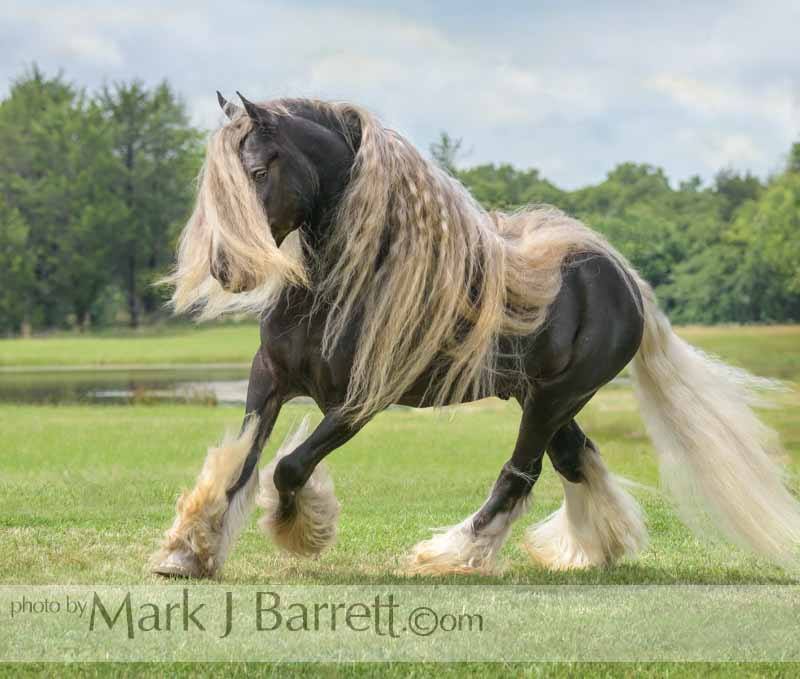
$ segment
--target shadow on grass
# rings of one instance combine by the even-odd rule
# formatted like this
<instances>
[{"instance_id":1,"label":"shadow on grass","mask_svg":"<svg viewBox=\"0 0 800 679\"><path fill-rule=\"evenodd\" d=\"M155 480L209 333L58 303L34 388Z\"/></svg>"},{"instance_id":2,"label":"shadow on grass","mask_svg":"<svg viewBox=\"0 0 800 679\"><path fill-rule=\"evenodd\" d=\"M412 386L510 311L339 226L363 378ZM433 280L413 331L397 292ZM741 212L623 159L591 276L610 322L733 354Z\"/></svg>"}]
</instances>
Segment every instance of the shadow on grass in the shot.
<instances>
[{"instance_id":1,"label":"shadow on grass","mask_svg":"<svg viewBox=\"0 0 800 679\"><path fill-rule=\"evenodd\" d=\"M434 576L406 575L399 569L376 573L322 562L302 561L288 557L277 564L273 562L265 570L263 578L250 575L227 577L223 573L220 579L213 581L221 584L258 585L266 583L297 586L330 585L456 585L482 586L513 585L518 586L579 585L613 586L659 585L799 585L800 581L798 577L768 565L760 572L754 574L752 566L730 567L716 565L705 568L693 564L678 568L630 563L608 568L596 568L578 571L552 572L532 565L527 568L517 565L497 575L456 575Z\"/></svg>"}]
</instances>

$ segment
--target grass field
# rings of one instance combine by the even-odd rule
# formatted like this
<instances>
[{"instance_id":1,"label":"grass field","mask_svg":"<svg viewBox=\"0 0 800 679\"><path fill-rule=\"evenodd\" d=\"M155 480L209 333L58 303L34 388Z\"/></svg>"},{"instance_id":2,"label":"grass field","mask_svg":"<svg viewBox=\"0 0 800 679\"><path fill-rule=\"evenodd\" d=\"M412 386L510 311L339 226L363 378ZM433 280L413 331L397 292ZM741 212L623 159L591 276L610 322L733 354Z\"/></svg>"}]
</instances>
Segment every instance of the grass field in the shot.
<instances>
[{"instance_id":1,"label":"grass field","mask_svg":"<svg viewBox=\"0 0 800 679\"><path fill-rule=\"evenodd\" d=\"M163 365L209 363L234 363L249 364L259 341L258 328L254 322L217 325L186 325L146 328L139 331L116 331L97 334L57 334L51 337L0 340L0 368L17 368L49 366L68 366ZM747 368L760 375L800 381L800 325L788 326L685 327L676 329L684 338L707 351L721 355L728 361Z\"/></svg>"},{"instance_id":2,"label":"grass field","mask_svg":"<svg viewBox=\"0 0 800 679\"><path fill-rule=\"evenodd\" d=\"M255 322L200 325L190 324L152 328L143 328L139 331L112 332L87 335L60 333L53 336L0 340L0 367L80 366L89 367L152 365L171 365L233 363L249 364L259 343L259 331Z\"/></svg>"},{"instance_id":3,"label":"grass field","mask_svg":"<svg viewBox=\"0 0 800 679\"><path fill-rule=\"evenodd\" d=\"M193 482L208 444L217 440L225 429L238 427L240 413L236 408L169 405L155 406L52 406L0 405L0 583L132 584L153 582L143 566L172 516L176 493ZM380 415L357 436L328 459L342 506L339 543L319 561L300 561L280 554L250 522L224 570L226 583L408 583L400 571L406 550L429 533L429 527L456 523L478 507L514 444L520 411L515 405L493 400L441 414L397 409ZM612 386L600 393L578 417L613 471L643 485L632 490L646 511L652 543L639 559L606 570L553 574L532 565L520 545L521 530L558 507L563 492L548 465L537 486L531 512L518 522L504 552L505 572L490 578L450 577L443 582L513 584L794 583L786 573L730 546L697 541L680 523L658 489L656 464L630 389ZM786 665L608 665L461 665L457 666L393 665L346 666L345 673L363 675L494 675L503 671L540 676L609 675L784 675L800 670ZM689 328L682 333L706 349L762 374L797 380L800 354L800 328L730 329ZM197 672L230 676L332 674L335 666L294 665L282 668L241 664L236 666L59 666L57 674L120 674ZM179 353L180 339L160 336L153 349L164 343L173 348L158 357L196 355L221 360L211 349L228 337L228 361L250 339L248 355L256 339L253 325L185 331L199 347ZM800 473L800 395L795 391L779 395L779 407L763 414L781 433L792 473ZM150 339L41 339L49 363L63 362L69 342L76 349L113 342L115 349L97 348L104 361L147 353L138 345ZM270 457L283 434L309 409L292 404L284 409L264 457ZM33 357L24 341L12 341L4 363ZM51 665L25 667L31 674L53 672Z\"/></svg>"}]
</instances>

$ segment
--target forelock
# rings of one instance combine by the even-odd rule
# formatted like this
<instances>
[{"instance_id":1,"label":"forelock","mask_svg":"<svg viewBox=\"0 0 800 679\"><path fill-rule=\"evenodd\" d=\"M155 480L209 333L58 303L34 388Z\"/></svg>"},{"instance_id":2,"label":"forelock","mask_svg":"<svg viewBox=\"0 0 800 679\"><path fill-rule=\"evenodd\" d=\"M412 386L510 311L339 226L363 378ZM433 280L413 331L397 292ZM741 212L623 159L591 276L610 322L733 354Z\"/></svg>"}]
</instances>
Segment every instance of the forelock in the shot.
<instances>
[{"instance_id":1,"label":"forelock","mask_svg":"<svg viewBox=\"0 0 800 679\"><path fill-rule=\"evenodd\" d=\"M256 135L252 132L245 137L242 143L240 153L241 162L247 170L253 168L260 161L260 145Z\"/></svg>"}]
</instances>

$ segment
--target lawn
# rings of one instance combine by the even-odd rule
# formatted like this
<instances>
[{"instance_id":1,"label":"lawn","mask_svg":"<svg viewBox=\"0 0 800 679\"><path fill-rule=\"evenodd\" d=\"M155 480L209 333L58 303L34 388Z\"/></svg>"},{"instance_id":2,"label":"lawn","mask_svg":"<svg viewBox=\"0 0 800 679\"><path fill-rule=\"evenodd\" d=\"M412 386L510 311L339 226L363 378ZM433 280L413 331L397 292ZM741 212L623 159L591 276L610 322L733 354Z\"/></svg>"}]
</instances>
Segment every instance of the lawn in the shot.
<instances>
[{"instance_id":1,"label":"lawn","mask_svg":"<svg viewBox=\"0 0 800 679\"><path fill-rule=\"evenodd\" d=\"M162 530L170 523L176 491L192 483L206 448L226 428L236 428L239 413L233 408L190 406L2 406L0 412L4 435L0 460L0 566L3 584L25 583L124 584L152 582L143 567ZM479 406L459 409L452 416L402 410L384 413L328 460L343 507L338 544L319 561L298 561L275 551L251 521L225 568L224 583L263 583L310 584L409 583L401 572L404 553L432 527L457 522L478 507L513 445L518 417L516 406L491 400ZM554 574L533 566L520 546L521 529L555 509L561 501L561 488L549 468L537 485L531 513L518 523L504 553L505 571L497 577L447 577L444 582L506 584L793 583L785 573L727 545L698 542L676 519L666 499L658 492L655 462L629 390L610 387L585 409L581 420L614 471L644 486L633 491L647 512L652 543L639 559L607 570ZM782 432L794 472L800 471L800 400L794 393L782 396L782 408L767 413L767 419ZM282 412L273 441L278 440L308 408L291 405ZM557 674L574 672L578 667L556 665L548 668ZM390 674L401 671L401 666L372 667ZM637 668L657 672L666 667L656 665Z\"/></svg>"},{"instance_id":2,"label":"lawn","mask_svg":"<svg viewBox=\"0 0 800 679\"><path fill-rule=\"evenodd\" d=\"M167 366L193 364L249 364L259 343L259 330L254 322L200 325L184 324L153 328L143 328L139 331L109 332L83 335L75 333L58 333L54 335L30 338L0 339L0 368L46 368L56 366L99 367L124 366Z\"/></svg>"},{"instance_id":3,"label":"lawn","mask_svg":"<svg viewBox=\"0 0 800 679\"><path fill-rule=\"evenodd\" d=\"M84 335L62 333L51 336L26 339L0 339L0 369L40 368L51 366L109 367L113 366L210 364L249 364L259 341L258 327L252 322L194 325L189 324L171 325L125 332L115 331ZM686 327L677 329L680 335L705 350L723 356L726 360L747 368L759 375L800 381L800 325L786 326L760 326Z\"/></svg>"},{"instance_id":4,"label":"lawn","mask_svg":"<svg viewBox=\"0 0 800 679\"><path fill-rule=\"evenodd\" d=\"M237 429L241 413L237 408L176 405L104 406L50 406L4 405L0 407L0 583L145 584L154 582L145 569L146 560L171 520L176 493L193 482L207 447L227 429ZM401 565L409 547L428 535L430 527L455 523L478 508L513 446L520 414L517 405L493 400L443 413L397 409L382 414L328 460L342 507L339 542L319 560L299 561L277 552L251 520L224 569L224 583L349 584L371 583L409 584ZM658 487L656 464L630 389L623 386L605 388L578 417L613 471L641 484L631 489L646 511L652 543L639 559L604 570L553 574L532 565L520 545L522 529L556 509L563 493L548 464L535 489L531 511L518 522L504 552L504 571L495 577L448 577L443 582L462 584L728 584L797 582L784 572L730 546L698 541L681 525ZM567 676L583 673L617 675L767 674L777 676L800 670L786 665L480 665L438 666L388 664L343 667L348 675L492 675L504 670L520 674ZM799 328L691 330L683 332L702 347L765 374L797 380ZM60 666L58 674L120 674L197 672L230 676L332 674L335 666L296 665L280 667L242 664L234 666ZM800 395L795 391L778 395L779 407L765 412L764 418L781 432L791 473L800 473ZM253 325L184 331L209 346L228 336L232 350L256 339ZM309 410L318 420L318 411L291 404L283 410L264 458L269 458L290 426ZM125 339L78 339L41 340L41 344L123 342L143 355L147 352ZM159 337L149 346L161 352L161 345L181 346L178 337ZM52 665L28 666L30 673L51 673ZM123 356L102 349L102 357ZM13 342L16 358L25 353ZM413 582L442 582L424 577Z\"/></svg>"}]
</instances>

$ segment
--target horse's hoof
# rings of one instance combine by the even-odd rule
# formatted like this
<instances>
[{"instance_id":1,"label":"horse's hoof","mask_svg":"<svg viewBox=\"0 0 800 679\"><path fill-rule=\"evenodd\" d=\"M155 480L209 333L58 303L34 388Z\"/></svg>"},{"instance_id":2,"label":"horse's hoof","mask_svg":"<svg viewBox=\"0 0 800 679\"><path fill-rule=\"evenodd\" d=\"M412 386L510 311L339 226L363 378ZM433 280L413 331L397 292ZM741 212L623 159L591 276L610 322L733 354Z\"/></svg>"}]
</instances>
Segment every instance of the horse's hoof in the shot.
<instances>
[{"instance_id":1,"label":"horse's hoof","mask_svg":"<svg viewBox=\"0 0 800 679\"><path fill-rule=\"evenodd\" d=\"M406 572L410 575L438 576L447 575L492 575L495 571L495 556L498 549L494 536L477 536L463 523L435 533L432 537L417 544L413 549L407 561Z\"/></svg>"},{"instance_id":2,"label":"horse's hoof","mask_svg":"<svg viewBox=\"0 0 800 679\"><path fill-rule=\"evenodd\" d=\"M154 574L169 578L201 578L204 574L196 555L188 551L174 551L167 554L162 558L158 558L151 569Z\"/></svg>"}]
</instances>

